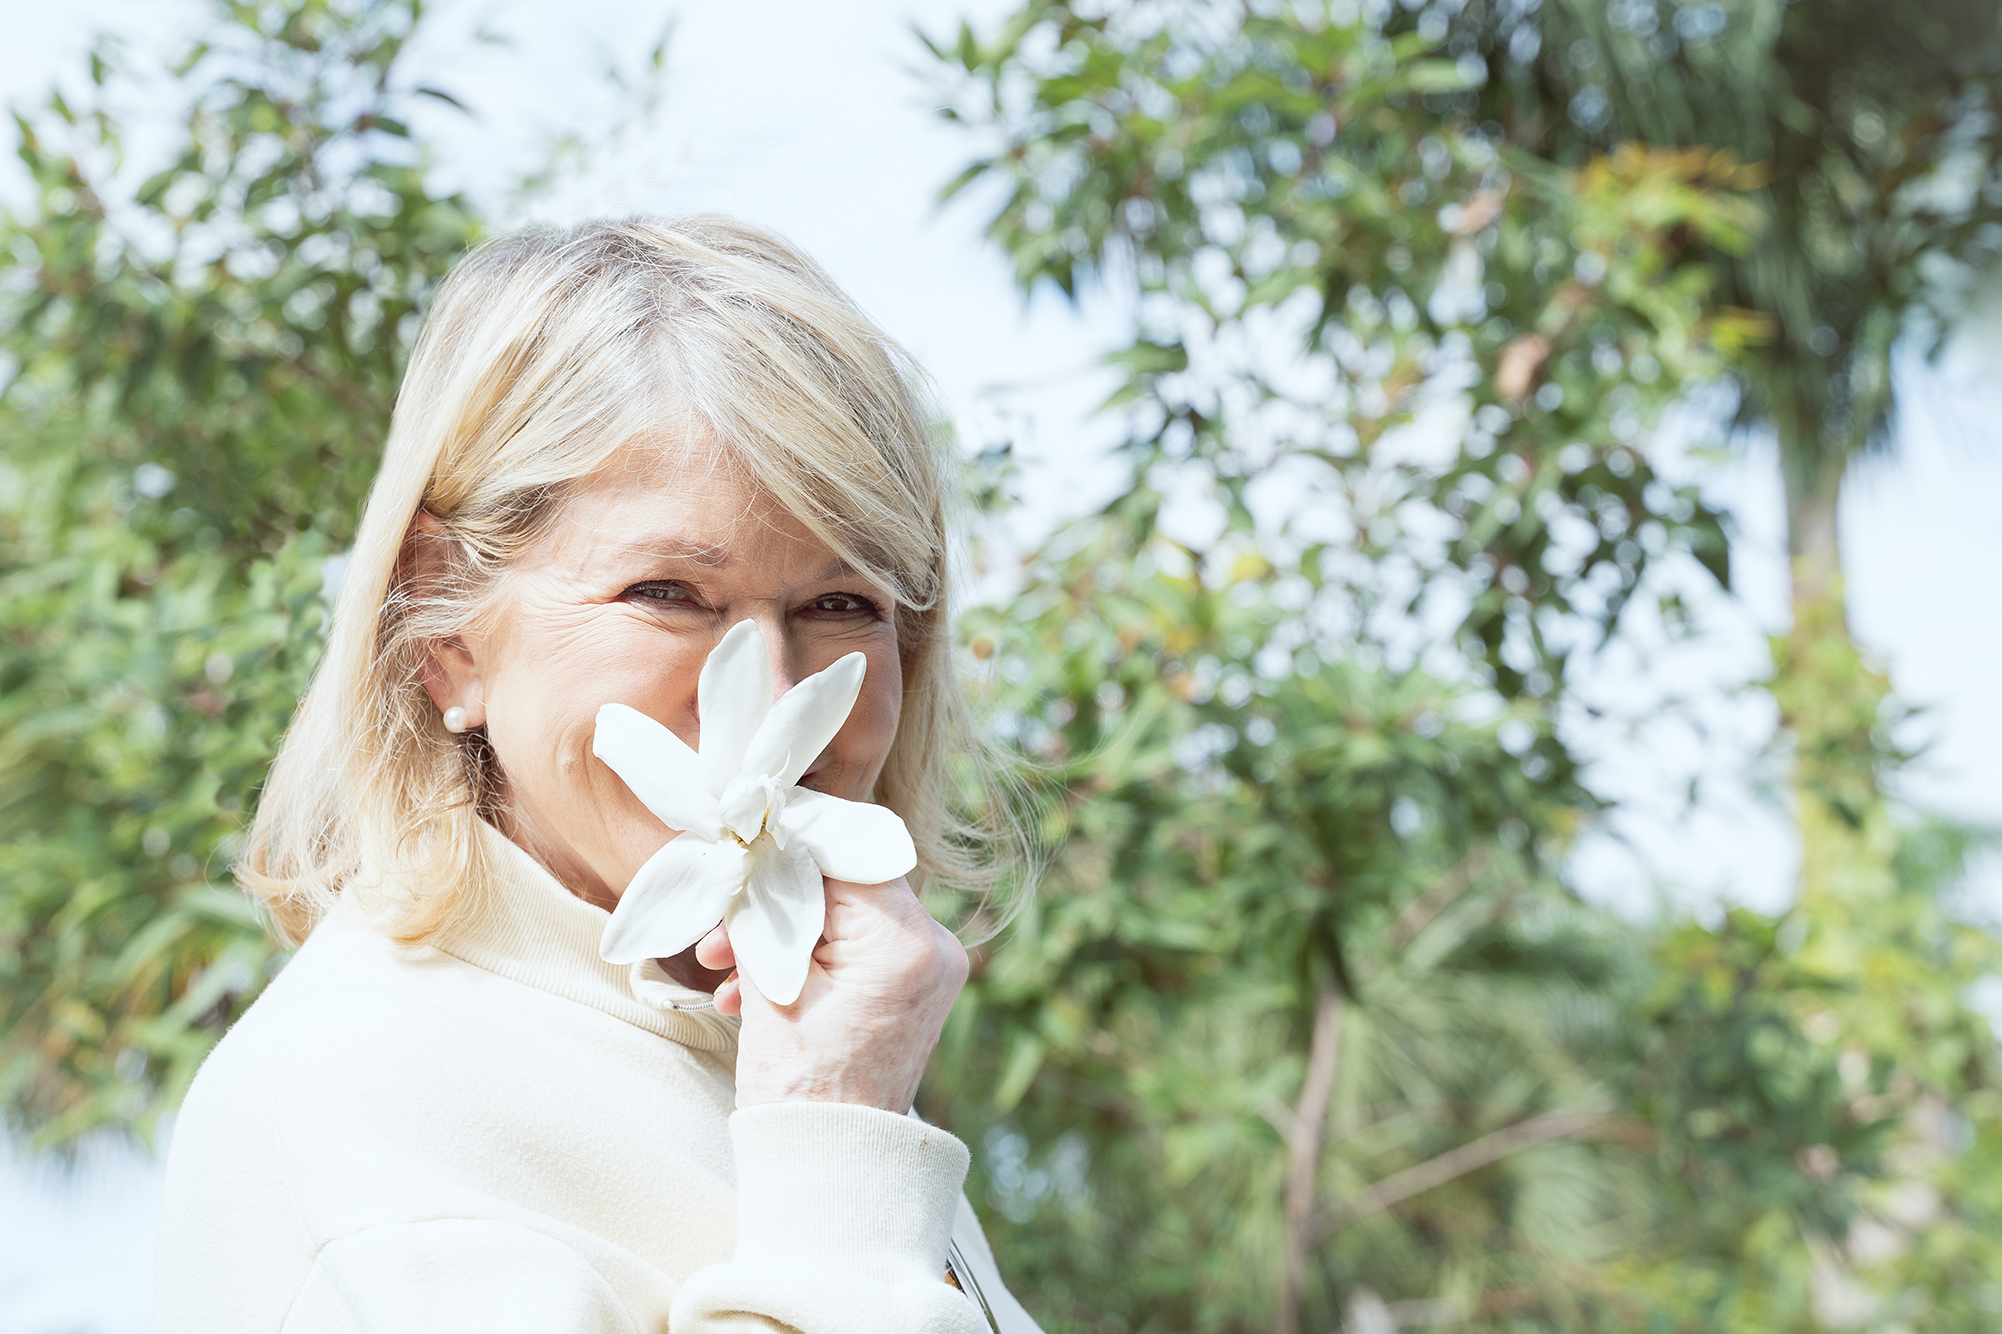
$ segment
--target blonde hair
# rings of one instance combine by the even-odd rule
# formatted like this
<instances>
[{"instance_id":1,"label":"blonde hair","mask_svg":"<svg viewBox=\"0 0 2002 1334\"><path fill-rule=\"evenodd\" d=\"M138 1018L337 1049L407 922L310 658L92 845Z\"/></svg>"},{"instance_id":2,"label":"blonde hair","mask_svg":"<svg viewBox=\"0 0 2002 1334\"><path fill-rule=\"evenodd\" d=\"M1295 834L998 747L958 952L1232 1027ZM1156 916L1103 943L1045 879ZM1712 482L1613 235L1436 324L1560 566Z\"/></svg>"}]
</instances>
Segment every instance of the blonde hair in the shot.
<instances>
[{"instance_id":1,"label":"blonde hair","mask_svg":"<svg viewBox=\"0 0 2002 1334\"><path fill-rule=\"evenodd\" d=\"M273 766L236 873L267 907L281 936L297 944L344 894L397 940L417 944L438 935L482 876L476 823L492 798L492 757L479 733L448 734L419 677L431 644L470 625L493 575L538 538L569 495L639 440L695 428L831 549L894 593L904 680L902 720L873 796L907 821L920 854L913 886L991 892L1004 848L1001 800L986 800L987 826L957 816L949 796L951 755L982 749L952 667L947 597L952 480L922 373L805 255L774 235L722 217L636 219L525 233L481 246L460 263L437 294L399 393L381 470L371 490L335 610L327 651ZM421 511L436 517L452 559L448 578L413 582L412 525ZM382 874L390 862L424 867L420 877Z\"/></svg>"}]
</instances>

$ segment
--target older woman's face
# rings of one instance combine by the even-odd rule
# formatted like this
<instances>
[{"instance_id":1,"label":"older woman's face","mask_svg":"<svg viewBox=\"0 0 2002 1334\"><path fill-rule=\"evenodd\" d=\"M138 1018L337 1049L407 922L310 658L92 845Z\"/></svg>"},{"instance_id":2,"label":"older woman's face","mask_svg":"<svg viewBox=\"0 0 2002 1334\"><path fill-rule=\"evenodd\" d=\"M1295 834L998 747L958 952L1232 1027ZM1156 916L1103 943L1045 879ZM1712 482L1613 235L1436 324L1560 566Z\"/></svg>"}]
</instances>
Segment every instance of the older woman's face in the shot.
<instances>
[{"instance_id":1,"label":"older woman's face","mask_svg":"<svg viewBox=\"0 0 2002 1334\"><path fill-rule=\"evenodd\" d=\"M592 752L596 712L607 701L627 704L667 725L692 747L699 744L697 680L706 656L727 628L747 618L760 623L779 693L853 651L868 657L862 692L845 725L801 779L804 786L853 800L868 800L896 733L903 691L894 606L887 592L851 568L758 488L730 471L698 462L676 468L651 460L619 466L568 502L552 531L502 576L497 615L481 632L439 644L425 683L441 708L457 703L485 727L503 773L507 832L576 894L609 908L641 865L668 838L668 830Z\"/></svg>"}]
</instances>

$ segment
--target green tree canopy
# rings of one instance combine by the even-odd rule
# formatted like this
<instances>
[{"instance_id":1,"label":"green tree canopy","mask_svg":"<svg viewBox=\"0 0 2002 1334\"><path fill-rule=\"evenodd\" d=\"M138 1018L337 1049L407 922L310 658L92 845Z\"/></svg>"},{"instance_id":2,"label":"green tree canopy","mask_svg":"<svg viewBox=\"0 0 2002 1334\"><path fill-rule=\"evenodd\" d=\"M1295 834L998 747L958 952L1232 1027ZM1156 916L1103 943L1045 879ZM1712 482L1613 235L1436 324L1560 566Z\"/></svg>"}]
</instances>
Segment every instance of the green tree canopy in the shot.
<instances>
[{"instance_id":1,"label":"green tree canopy","mask_svg":"<svg viewBox=\"0 0 2002 1334\"><path fill-rule=\"evenodd\" d=\"M1112 408L1128 426L1129 490L1036 554L1025 595L978 628L1024 748L1053 765L1052 872L1037 912L981 973L956 1035L974 1063L942 1066L939 1113L990 1139L993 1189L1021 1226L1002 1241L1055 1321L1092 1328L1290 1328L1370 1318L1491 1328L1807 1330L1854 1311L1909 1310L1974 1329L1991 1207L1969 1170L1995 1152L1993 1042L1959 992L1995 964L1993 943L1939 910L1964 844L1954 832L1902 825L1878 793L1880 686L1847 654L1832 672L1783 650L1774 686L1794 733L1834 757L1812 780L1847 796L1841 828L1808 807L1806 894L1794 913L1635 930L1584 909L1560 883L1566 841L1596 811L1562 720L1572 662L1617 629L1634 598L1677 612L1650 572L1681 551L1728 575L1720 518L1653 472L1655 422L1689 388L1729 377L1758 389L1801 331L1748 276L1778 262L1821 276L1780 201L1817 188L1757 136L1690 134L1609 109L1608 60L1630 103L1681 89L1712 125L1749 98L1794 115L1777 66L1816 28L1816 6L1505 5L1319 6L1070 5L1032 2L997 29L933 47L983 152L960 182L1002 191L991 233L1025 284L1130 293L1137 315ZM1906 250L1977 257L1978 228L1908 210ZM1217 509L1214 542L1173 541L1161 509L1194 492ZM1913 1188L1940 1192L1922 1247L1885 1201ZM1679 24L1678 65L1642 67L1634 52ZM1967 1138L1943 1139L1928 1110L1951 1109ZM1825 354L1813 393L1845 395ZM1818 60L1876 59L1823 40ZM1734 78L1732 103L1699 81Z\"/></svg>"},{"instance_id":2,"label":"green tree canopy","mask_svg":"<svg viewBox=\"0 0 2002 1334\"><path fill-rule=\"evenodd\" d=\"M101 1124L147 1130L179 1097L200 1058L281 961L228 874L235 837L318 652L323 580L352 532L424 298L478 230L464 201L433 196L403 116L415 96L398 62L420 11L416 0L380 0L356 7L299 0L281 6L222 4L207 34L171 66L187 105L170 162L135 181L110 104L129 91L125 70L105 51L92 58L92 104L56 97L15 120L36 199L0 224L0 344L9 374L0 401L0 1033L0 1090L11 1122L57 1144Z\"/></svg>"}]
</instances>

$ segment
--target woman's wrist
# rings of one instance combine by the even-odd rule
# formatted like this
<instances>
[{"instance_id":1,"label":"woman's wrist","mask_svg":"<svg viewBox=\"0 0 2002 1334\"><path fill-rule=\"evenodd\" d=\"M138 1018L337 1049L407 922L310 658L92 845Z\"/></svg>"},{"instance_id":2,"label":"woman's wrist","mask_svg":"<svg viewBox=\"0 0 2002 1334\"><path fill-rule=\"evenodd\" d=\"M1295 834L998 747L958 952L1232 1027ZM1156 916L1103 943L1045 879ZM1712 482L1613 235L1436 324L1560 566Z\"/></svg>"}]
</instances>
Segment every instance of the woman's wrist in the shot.
<instances>
[{"instance_id":1,"label":"woman's wrist","mask_svg":"<svg viewBox=\"0 0 2002 1334\"><path fill-rule=\"evenodd\" d=\"M737 1100L738 1110L789 1104L828 1104L861 1107L901 1115L906 1114L915 1102L915 1081L907 1089L900 1083L895 1091L886 1092L880 1084L842 1076L824 1079L796 1078L775 1086L746 1089L740 1077Z\"/></svg>"},{"instance_id":2,"label":"woman's wrist","mask_svg":"<svg viewBox=\"0 0 2002 1334\"><path fill-rule=\"evenodd\" d=\"M800 1100L739 1110L730 1121L738 1190L738 1254L828 1261L890 1281L938 1277L970 1158L965 1145L949 1133L910 1117L871 1107Z\"/></svg>"}]
</instances>

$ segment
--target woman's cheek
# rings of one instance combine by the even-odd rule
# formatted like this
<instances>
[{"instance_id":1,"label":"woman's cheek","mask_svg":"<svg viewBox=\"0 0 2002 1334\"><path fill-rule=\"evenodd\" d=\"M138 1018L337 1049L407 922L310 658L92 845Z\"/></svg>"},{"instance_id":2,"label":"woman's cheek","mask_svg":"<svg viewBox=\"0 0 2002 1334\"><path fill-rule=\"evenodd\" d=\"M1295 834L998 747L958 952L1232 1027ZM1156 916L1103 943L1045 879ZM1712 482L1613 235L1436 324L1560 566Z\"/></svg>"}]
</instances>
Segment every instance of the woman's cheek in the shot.
<instances>
[{"instance_id":1,"label":"woman's cheek","mask_svg":"<svg viewBox=\"0 0 2002 1334\"><path fill-rule=\"evenodd\" d=\"M882 673L870 681L857 705L864 728L858 742L861 775L855 800L867 800L895 741L901 714L902 692L901 666L895 652L883 655Z\"/></svg>"}]
</instances>

